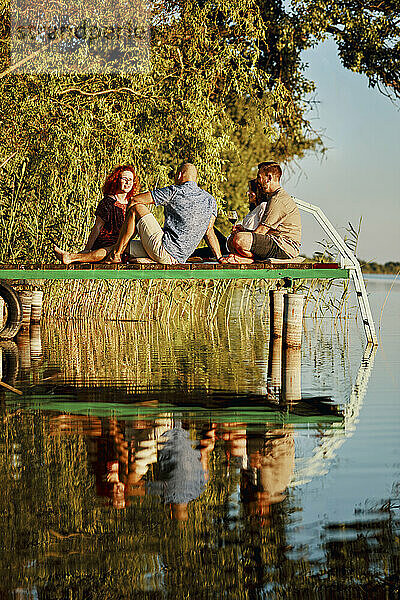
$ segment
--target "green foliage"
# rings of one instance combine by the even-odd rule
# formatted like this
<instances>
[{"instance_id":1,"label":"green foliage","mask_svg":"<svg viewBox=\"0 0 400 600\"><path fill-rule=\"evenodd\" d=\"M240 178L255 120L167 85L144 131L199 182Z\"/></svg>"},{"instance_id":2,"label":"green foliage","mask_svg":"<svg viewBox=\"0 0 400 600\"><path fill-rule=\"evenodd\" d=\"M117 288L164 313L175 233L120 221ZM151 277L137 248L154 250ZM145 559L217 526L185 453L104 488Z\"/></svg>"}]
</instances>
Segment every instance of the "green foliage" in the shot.
<instances>
[{"instance_id":1,"label":"green foliage","mask_svg":"<svg viewBox=\"0 0 400 600\"><path fill-rule=\"evenodd\" d=\"M374 262L362 263L362 271L365 273L373 273L392 274L396 274L400 272L400 262L395 262L391 261L382 265L378 263Z\"/></svg>"},{"instance_id":2,"label":"green foliage","mask_svg":"<svg viewBox=\"0 0 400 600\"><path fill-rule=\"evenodd\" d=\"M249 106L249 102L244 100L236 103L232 108L232 118L241 125L232 133L232 140L237 152L226 156L226 179L221 185L227 205L230 209L238 210L241 218L248 212L248 181L257 175L257 164L272 157L279 162L283 163L295 157L301 158L307 150L314 149L321 142L317 137L303 138L301 142L295 140L289 133L280 136L278 140L272 143L265 134L262 121L257 112L256 105ZM220 224L227 225L226 220Z\"/></svg>"},{"instance_id":3,"label":"green foliage","mask_svg":"<svg viewBox=\"0 0 400 600\"><path fill-rule=\"evenodd\" d=\"M133 163L140 177L143 189L170 183L169 172L185 159L195 162L200 170L200 184L216 196L221 205L246 211L246 182L256 162L272 157L283 162L302 155L308 150L322 148L321 140L307 124L307 94L315 88L304 76L301 51L329 35L335 35L345 66L366 74L372 84L379 82L395 91L395 3L381 3L371 19L371 7L348 1L342 10L336 4L293 0L294 13L286 11L281 0L170 0L162 3L155 0L149 6L151 49L147 70L129 71L130 51L122 55L119 72L85 74L82 70L90 60L100 65L96 48L79 49L70 60L81 60L83 67L64 74L57 54L49 52L35 56L35 64L42 74L19 73L9 61L10 41L10 0L0 0L0 167L2 178L0 185L0 223L2 231L0 262L49 259L50 235L67 247L81 248L93 221L93 211L101 196L100 187L107 173L118 163ZM84 3L88 18L93 18L92 4ZM110 67L116 64L111 54L105 62ZM366 30L369 20L373 29ZM29 11L35 4L27 3Z\"/></svg>"},{"instance_id":4,"label":"green foliage","mask_svg":"<svg viewBox=\"0 0 400 600\"><path fill-rule=\"evenodd\" d=\"M252 0L237 2L179 2L153 7L151 69L147 72L129 74L57 75L52 74L32 75L11 73L0 79L2 129L11 133L2 136L1 161L10 159L3 168L1 217L4 229L8 229L7 242L0 248L0 260L40 260L45 254L49 233L64 245L80 247L90 227L94 207L99 200L99 184L115 164L128 161L137 169L144 188L169 183L168 174L181 160L190 160L198 165L201 176L200 183L221 200L223 195L221 183L225 177L227 156L239 156L240 149L235 138L240 125L232 108L241 98L248 102L262 127L265 140L278 139L277 120L281 120L283 133L290 138L288 126L294 123L290 94L283 84L270 85L268 71L256 67L268 23L263 22L257 4ZM302 131L303 121L296 116L297 130ZM18 199L14 196L18 185ZM255 120L249 112L249 121Z\"/></svg>"},{"instance_id":5,"label":"green foliage","mask_svg":"<svg viewBox=\"0 0 400 600\"><path fill-rule=\"evenodd\" d=\"M371 87L377 86L380 90L394 98L400 98L400 58L399 20L400 4L399 0L346 0L339 2L331 0L292 0L292 7L300 26L309 47L332 36L337 44L340 58L344 67L356 72L367 76Z\"/></svg>"}]
</instances>

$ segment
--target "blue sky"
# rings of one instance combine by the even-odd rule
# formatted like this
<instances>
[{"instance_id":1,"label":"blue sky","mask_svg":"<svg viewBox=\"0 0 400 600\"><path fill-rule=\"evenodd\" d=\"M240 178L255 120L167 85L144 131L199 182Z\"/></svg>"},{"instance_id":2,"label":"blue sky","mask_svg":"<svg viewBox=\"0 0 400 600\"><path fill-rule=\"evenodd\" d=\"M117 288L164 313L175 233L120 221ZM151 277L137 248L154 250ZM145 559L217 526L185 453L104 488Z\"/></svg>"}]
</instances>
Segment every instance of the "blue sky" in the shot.
<instances>
[{"instance_id":1,"label":"blue sky","mask_svg":"<svg viewBox=\"0 0 400 600\"><path fill-rule=\"evenodd\" d=\"M303 60L309 64L307 76L315 82L317 87L316 96L319 103L317 109L309 114L315 129L324 132L324 140L328 150L325 158L321 160L321 155L310 154L296 165L292 163L290 170L286 168L283 183L288 192L308 202L319 205L342 235L349 221L356 227L362 216L361 231L357 256L365 260L383 263L392 260L400 262L400 110L376 89L368 88L368 79L343 68L337 55L336 45L332 42L326 42L314 49L303 53ZM303 212L303 253L310 255L319 247L314 243L324 237L319 226L313 224L313 218Z\"/></svg>"}]
</instances>

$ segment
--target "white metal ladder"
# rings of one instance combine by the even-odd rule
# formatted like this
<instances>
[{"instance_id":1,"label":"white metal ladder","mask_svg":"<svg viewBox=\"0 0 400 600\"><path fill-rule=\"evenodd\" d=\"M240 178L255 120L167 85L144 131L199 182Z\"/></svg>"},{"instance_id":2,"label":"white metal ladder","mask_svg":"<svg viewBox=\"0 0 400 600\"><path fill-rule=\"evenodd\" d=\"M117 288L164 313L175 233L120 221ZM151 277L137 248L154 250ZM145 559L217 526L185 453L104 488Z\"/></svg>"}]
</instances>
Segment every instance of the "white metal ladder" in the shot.
<instances>
[{"instance_id":1,"label":"white metal ladder","mask_svg":"<svg viewBox=\"0 0 400 600\"><path fill-rule=\"evenodd\" d=\"M295 197L293 198L300 210L311 213L327 234L336 247L340 252L341 268L349 269L351 277L353 281L362 318L365 332L368 344L378 345L373 319L368 299L366 288L359 262L353 253L348 247L321 209L317 206L303 201Z\"/></svg>"}]
</instances>

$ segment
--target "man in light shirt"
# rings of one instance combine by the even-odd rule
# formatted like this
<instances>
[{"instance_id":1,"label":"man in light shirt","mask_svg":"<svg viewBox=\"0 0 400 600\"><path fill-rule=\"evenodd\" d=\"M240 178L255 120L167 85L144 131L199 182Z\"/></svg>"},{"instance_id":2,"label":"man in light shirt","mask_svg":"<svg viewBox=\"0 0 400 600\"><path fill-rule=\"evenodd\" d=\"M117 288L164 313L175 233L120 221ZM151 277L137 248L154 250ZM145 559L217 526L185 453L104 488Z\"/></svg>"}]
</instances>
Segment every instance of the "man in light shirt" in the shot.
<instances>
[{"instance_id":1,"label":"man in light shirt","mask_svg":"<svg viewBox=\"0 0 400 600\"><path fill-rule=\"evenodd\" d=\"M234 227L231 235L228 239L228 247L231 253L228 257L222 259L221 262L231 264L244 264L251 263L257 260L265 260L270 258L291 259L299 256L301 237L301 222L299 210L293 199L280 185L280 180L282 173L280 165L274 162L267 162L260 165L257 177L257 183L267 201L260 204L239 224Z\"/></svg>"}]
</instances>

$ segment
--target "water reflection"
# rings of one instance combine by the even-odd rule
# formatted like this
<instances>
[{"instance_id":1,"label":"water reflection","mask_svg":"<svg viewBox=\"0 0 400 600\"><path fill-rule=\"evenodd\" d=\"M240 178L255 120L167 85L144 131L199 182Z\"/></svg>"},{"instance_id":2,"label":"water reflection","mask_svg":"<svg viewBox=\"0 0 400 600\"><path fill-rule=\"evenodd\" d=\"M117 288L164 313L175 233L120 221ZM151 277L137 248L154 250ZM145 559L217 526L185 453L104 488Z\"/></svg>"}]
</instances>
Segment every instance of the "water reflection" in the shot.
<instances>
[{"instance_id":1,"label":"water reflection","mask_svg":"<svg viewBox=\"0 0 400 600\"><path fill-rule=\"evenodd\" d=\"M294 531L303 508L296 495L313 479L327 472L342 443L354 433L375 356L373 348L367 350L356 376L336 339L323 347L323 359L318 352L320 338L307 338L302 354L278 359L264 322L238 322L229 329L208 323L189 321L173 328L141 323L46 323L33 336L21 335L16 343L2 342L2 379L23 392L23 399L3 391L0 445L0 477L3 493L0 499L1 570L5 597L65 598L165 597L172 598L198 597L262 598L276 595L314 597L316 580L329 596L339 586L344 586L352 597L357 597L356 578L363 579L363 591L373 592L376 573L389 585L394 572L397 521L393 504L365 508L348 524L327 522L318 541L319 559ZM331 383L314 389L314 379L322 376ZM315 369L316 354L323 364ZM328 366L334 374L329 380Z\"/></svg>"},{"instance_id":2,"label":"water reflection","mask_svg":"<svg viewBox=\"0 0 400 600\"><path fill-rule=\"evenodd\" d=\"M121 421L110 419L71 415L50 416L50 434L66 435L79 434L86 439L89 461L95 475L97 496L108 499L114 508L126 508L134 497L147 495L158 496L163 504L169 505L172 517L181 520L188 520L188 503L199 497L205 490L210 477L209 460L217 446L218 459L224 466L226 479L230 478L230 469L236 469L240 483L240 497L243 503L251 505L251 511L266 515L270 505L282 501L285 497L283 493L289 485L294 474L295 454L293 427L279 428L268 427L264 434L249 432L245 423L213 423L178 421L171 414L151 420Z\"/></svg>"},{"instance_id":3,"label":"water reflection","mask_svg":"<svg viewBox=\"0 0 400 600\"><path fill-rule=\"evenodd\" d=\"M238 323L239 333L209 323L189 321L186 328L181 324L174 330L144 323L101 323L57 322L40 326L36 325L18 335L16 344L10 341L1 342L3 382L11 386L18 386L24 391L24 400L16 404L10 396L6 405L19 411L23 407L46 413L56 411L64 414L51 418L51 432L70 433L105 439L117 428L120 436L125 436L125 421L130 432L137 430L136 422L147 424L149 440L153 440L153 451L161 456L160 474L167 480L168 461L162 456L179 452L184 446L188 431L202 429L226 439L231 429L241 423L237 432L232 434L236 441L228 453L234 457L242 456L244 468L248 469L252 459L246 454L250 446L247 429L277 427L278 432L291 425L297 426L296 446L296 465L292 472L294 485L304 483L314 476L326 473L337 450L353 432L366 390L376 350L372 345L366 348L354 385L345 398L341 389L339 397L301 395L301 350L282 347L281 340L271 334L267 356L268 328L262 323ZM130 449L128 463L133 470L136 439L133 433L123 437L125 446ZM165 437L160 441L158 422L165 414L170 423L185 423L179 426L171 425L161 434ZM200 438L193 441L193 450L204 454L205 441ZM311 437L304 427L316 426L318 434ZM115 425L105 423L101 418L113 414ZM307 348L309 360L314 360L314 346ZM122 490L126 482L119 478L115 489ZM252 363L252 376L246 377L248 363ZM328 362L335 358L335 348L328 353ZM204 358L205 370L198 369ZM258 393L247 389L256 387L258 381ZM185 333L181 339L176 333L181 330ZM230 352L221 352L221 343ZM271 431L271 439L281 437ZM41 340L43 336L45 351L43 355ZM349 365L343 363L344 376ZM189 447L186 443L186 456L190 456ZM308 358L303 349L303 363ZM244 455L238 454L241 443ZM167 451L160 450L164 442Z\"/></svg>"}]
</instances>

